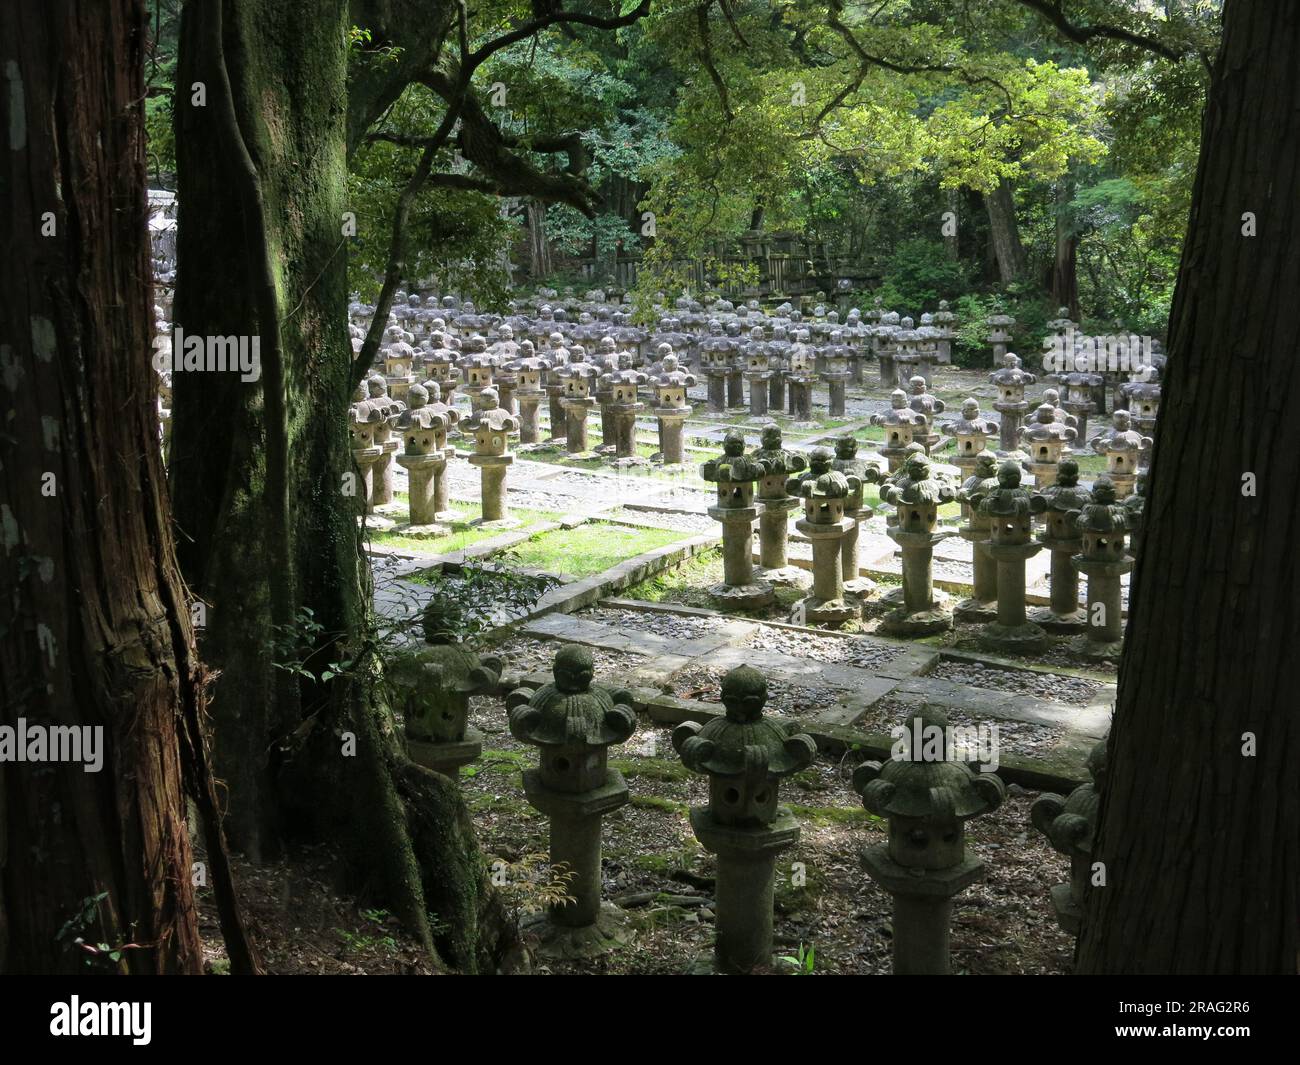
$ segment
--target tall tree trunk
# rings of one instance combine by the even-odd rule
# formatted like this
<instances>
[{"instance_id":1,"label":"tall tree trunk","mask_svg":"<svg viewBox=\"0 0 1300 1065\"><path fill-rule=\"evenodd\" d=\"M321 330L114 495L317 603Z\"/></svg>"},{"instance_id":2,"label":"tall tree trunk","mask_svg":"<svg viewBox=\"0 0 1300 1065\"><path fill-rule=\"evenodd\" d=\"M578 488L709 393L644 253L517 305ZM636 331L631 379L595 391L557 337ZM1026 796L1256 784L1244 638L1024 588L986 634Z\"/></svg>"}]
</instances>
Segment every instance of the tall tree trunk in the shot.
<instances>
[{"instance_id":1,"label":"tall tree trunk","mask_svg":"<svg viewBox=\"0 0 1300 1065\"><path fill-rule=\"evenodd\" d=\"M1014 190L1010 180L1004 177L992 192L984 195L990 226L990 237L1000 280L1003 284L1008 284L1018 279L1024 271L1025 255L1019 234L1014 201Z\"/></svg>"},{"instance_id":2,"label":"tall tree trunk","mask_svg":"<svg viewBox=\"0 0 1300 1065\"><path fill-rule=\"evenodd\" d=\"M158 439L157 382L149 357L153 322L147 221L143 99L144 4L139 0L86 0L78 3L0 5L0 38L4 44L0 107L7 133L1 175L12 241L1 259L0 383L10 396L0 450L0 724L100 730L102 769L87 772L81 763L0 763L0 972L85 972L88 957L99 971L194 974L202 970L185 802L187 787L210 829L209 852L235 971L256 968L234 911L202 735L203 681L174 550ZM92 956L75 938L118 952Z\"/></svg>"},{"instance_id":3,"label":"tall tree trunk","mask_svg":"<svg viewBox=\"0 0 1300 1065\"><path fill-rule=\"evenodd\" d=\"M1130 602L1129 638L1122 662L1097 857L1105 865L1107 886L1093 890L1078 949L1078 969L1092 973L1296 973L1300 907L1300 780L1295 760L1300 738L1291 661L1300 640L1300 598L1295 547L1300 529L1293 470L1300 443L1300 370L1293 353L1300 330L1300 214L1294 209L1300 189L1300 72L1300 9L1270 0L1227 0L1223 39L1210 90L1190 222L1172 314L1169 364L1155 446L1142 549ZM1243 236L1245 211L1255 217L1259 236Z\"/></svg>"},{"instance_id":4,"label":"tall tree trunk","mask_svg":"<svg viewBox=\"0 0 1300 1065\"><path fill-rule=\"evenodd\" d=\"M526 213L530 278L535 283L545 280L552 271L551 251L545 228L546 205L543 201L529 200L525 206Z\"/></svg>"},{"instance_id":5,"label":"tall tree trunk","mask_svg":"<svg viewBox=\"0 0 1300 1065\"><path fill-rule=\"evenodd\" d=\"M1061 177L1055 188L1055 252L1049 280L1049 289L1055 307L1068 307L1070 317L1077 322L1080 318L1078 295L1077 260L1078 239L1069 207L1074 195L1074 182L1072 176L1068 174Z\"/></svg>"},{"instance_id":6,"label":"tall tree trunk","mask_svg":"<svg viewBox=\"0 0 1300 1065\"><path fill-rule=\"evenodd\" d=\"M346 417L356 379L347 332L347 254L342 229L346 187L345 92L347 0L228 0L186 5L182 21L176 101L179 205L176 322L187 335L260 337L264 364L260 380L249 383L230 373L176 374L170 477L182 540L179 555L189 582L211 605L203 653L221 671L213 699L218 765L229 785L231 838L257 858L273 854L294 838L342 841L360 890L381 901L449 964L470 971L490 966L501 948L498 905L486 882L469 818L453 783L407 762L391 715L361 670L321 680L330 664L358 654L366 640L370 593L357 518L362 500L345 492L345 474L353 472ZM306 680L277 667L277 635L297 625L306 610L315 626ZM191 85L207 85L207 106L194 106Z\"/></svg>"}]
</instances>

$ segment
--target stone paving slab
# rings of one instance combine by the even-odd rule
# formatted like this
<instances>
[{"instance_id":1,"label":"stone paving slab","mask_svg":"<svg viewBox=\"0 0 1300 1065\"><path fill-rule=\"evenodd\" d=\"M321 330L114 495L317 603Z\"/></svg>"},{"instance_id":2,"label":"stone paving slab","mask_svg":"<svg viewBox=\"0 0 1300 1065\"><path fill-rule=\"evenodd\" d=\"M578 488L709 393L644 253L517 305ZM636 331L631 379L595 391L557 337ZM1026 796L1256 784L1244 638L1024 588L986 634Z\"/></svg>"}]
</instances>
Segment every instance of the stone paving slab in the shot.
<instances>
[{"instance_id":1,"label":"stone paving slab","mask_svg":"<svg viewBox=\"0 0 1300 1065\"><path fill-rule=\"evenodd\" d=\"M893 693L895 697L927 702L932 705L962 710L972 714L991 715L1006 719L1061 728L1097 739L1104 736L1109 726L1110 714L1095 706L1084 707L991 689L985 689L950 681L926 677L915 677L899 682Z\"/></svg>"}]
</instances>

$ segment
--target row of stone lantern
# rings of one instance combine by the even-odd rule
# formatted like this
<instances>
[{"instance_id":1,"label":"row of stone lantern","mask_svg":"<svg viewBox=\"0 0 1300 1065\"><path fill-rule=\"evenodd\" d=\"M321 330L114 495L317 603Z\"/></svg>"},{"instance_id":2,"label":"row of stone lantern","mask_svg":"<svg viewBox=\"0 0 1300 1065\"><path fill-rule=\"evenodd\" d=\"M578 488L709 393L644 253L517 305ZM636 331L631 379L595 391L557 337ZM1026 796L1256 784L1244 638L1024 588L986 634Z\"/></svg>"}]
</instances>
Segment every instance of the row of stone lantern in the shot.
<instances>
[{"instance_id":1,"label":"row of stone lantern","mask_svg":"<svg viewBox=\"0 0 1300 1065\"><path fill-rule=\"evenodd\" d=\"M550 865L564 896L525 922L544 957L587 958L618 948L629 938L621 910L602 899L601 842L603 817L628 803L631 791L621 773L609 765L609 749L630 739L637 725L631 692L595 684L591 650L567 644L554 657L551 681L534 690L515 688L506 698L511 735L539 750L538 767L522 772L527 801L549 818ZM780 781L812 764L816 742L785 718L764 715L768 683L759 671L740 665L722 677L722 715L677 726L672 743L686 768L709 777L709 801L689 811L695 838L716 857L714 942L711 956L698 961L691 971L741 975L772 967L775 859L800 839L799 821L780 802ZM886 762L865 762L853 773L853 787L867 810L888 822L888 839L863 851L863 869L893 897L892 944L895 975L950 973L949 935L952 899L984 874L984 863L965 849L964 822L998 809L1006 795L997 775L958 759L943 712L922 705L907 725L904 749ZM425 647L392 660L383 678L393 706L404 716L407 751L415 762L453 778L481 753L482 735L468 723L469 699L498 690L506 678L499 658L477 655L457 642L443 614L456 611L455 603L435 603L424 613ZM1071 881L1051 889L1051 900L1063 929L1075 934L1093 875L1091 855L1105 766L1105 744L1096 745L1087 764L1094 781L1063 797L1046 793L1032 806L1031 821L1071 863Z\"/></svg>"}]
</instances>

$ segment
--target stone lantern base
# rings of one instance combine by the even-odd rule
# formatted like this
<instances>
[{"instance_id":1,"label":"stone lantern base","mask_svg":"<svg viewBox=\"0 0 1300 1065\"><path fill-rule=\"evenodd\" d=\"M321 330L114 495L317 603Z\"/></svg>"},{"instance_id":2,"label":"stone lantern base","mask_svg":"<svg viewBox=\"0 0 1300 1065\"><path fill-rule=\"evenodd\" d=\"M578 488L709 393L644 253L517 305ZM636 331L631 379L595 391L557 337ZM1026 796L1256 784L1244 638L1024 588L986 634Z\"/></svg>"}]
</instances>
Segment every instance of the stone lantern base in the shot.
<instances>
[{"instance_id":1,"label":"stone lantern base","mask_svg":"<svg viewBox=\"0 0 1300 1065\"><path fill-rule=\"evenodd\" d=\"M1069 650L1075 655L1094 660L1117 659L1121 656L1123 647L1123 640L1107 641L1099 641L1091 639L1086 632L1072 638L1068 644Z\"/></svg>"},{"instance_id":2,"label":"stone lantern base","mask_svg":"<svg viewBox=\"0 0 1300 1065\"><path fill-rule=\"evenodd\" d=\"M791 609L791 623L833 626L841 625L860 616L860 605L843 598L824 600L814 595L810 595L797 600Z\"/></svg>"},{"instance_id":3,"label":"stone lantern base","mask_svg":"<svg viewBox=\"0 0 1300 1065\"><path fill-rule=\"evenodd\" d=\"M611 902L602 902L594 923L576 928L559 925L552 922L547 914L539 913L527 916L520 923L521 932L536 939L535 951L539 956L554 960L578 960L594 958L627 945L632 936L624 912Z\"/></svg>"},{"instance_id":4,"label":"stone lantern base","mask_svg":"<svg viewBox=\"0 0 1300 1065\"><path fill-rule=\"evenodd\" d=\"M1021 625L1007 625L994 621L986 625L979 631L978 640L981 646L987 649L1010 653L1027 654L1040 652L1046 647L1048 638L1045 629L1028 620Z\"/></svg>"},{"instance_id":5,"label":"stone lantern base","mask_svg":"<svg viewBox=\"0 0 1300 1065\"><path fill-rule=\"evenodd\" d=\"M754 579L751 583L735 586L722 583L711 586L708 590L710 595L716 599L723 610L749 610L769 606L774 602L775 593L771 584L762 579Z\"/></svg>"},{"instance_id":6,"label":"stone lantern base","mask_svg":"<svg viewBox=\"0 0 1300 1065\"><path fill-rule=\"evenodd\" d=\"M481 757L483 734L473 727L467 727L463 739L459 741L436 742L406 738L406 744L409 757L416 763L455 780L460 767L471 763Z\"/></svg>"},{"instance_id":7,"label":"stone lantern base","mask_svg":"<svg viewBox=\"0 0 1300 1065\"><path fill-rule=\"evenodd\" d=\"M1057 919L1058 923L1063 930L1072 935L1077 935L1081 928L1082 909L1074 902L1069 883L1062 883L1051 886L1050 897Z\"/></svg>"},{"instance_id":8,"label":"stone lantern base","mask_svg":"<svg viewBox=\"0 0 1300 1065\"><path fill-rule=\"evenodd\" d=\"M1049 606L1033 608L1027 612L1027 617L1030 622L1037 625L1049 634L1064 635L1079 633L1087 629L1087 619L1086 612L1082 606L1073 612L1059 613Z\"/></svg>"}]
</instances>

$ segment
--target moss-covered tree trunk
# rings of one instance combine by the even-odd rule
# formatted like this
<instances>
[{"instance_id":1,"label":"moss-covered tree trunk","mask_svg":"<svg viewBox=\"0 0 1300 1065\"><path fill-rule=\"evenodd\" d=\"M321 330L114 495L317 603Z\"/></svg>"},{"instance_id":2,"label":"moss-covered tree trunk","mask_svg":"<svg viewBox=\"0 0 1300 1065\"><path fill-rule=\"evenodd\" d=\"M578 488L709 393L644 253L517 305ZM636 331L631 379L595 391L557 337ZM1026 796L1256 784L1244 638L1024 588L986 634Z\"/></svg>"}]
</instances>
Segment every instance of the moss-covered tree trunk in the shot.
<instances>
[{"instance_id":1,"label":"moss-covered tree trunk","mask_svg":"<svg viewBox=\"0 0 1300 1065\"><path fill-rule=\"evenodd\" d=\"M1105 886L1093 889L1078 948L1078 970L1090 973L1295 974L1300 947L1300 728L1291 658L1300 642L1300 606L1296 546L1300 531L1294 470L1300 443L1300 367L1294 354L1300 327L1300 216L1295 209L1300 186L1300 7L1271 0L1229 0L1206 113L1192 212L1171 318L1169 359L1154 451L1141 554L1135 572L1095 860L1103 864Z\"/></svg>"},{"instance_id":2,"label":"moss-covered tree trunk","mask_svg":"<svg viewBox=\"0 0 1300 1065\"><path fill-rule=\"evenodd\" d=\"M258 337L262 360L261 379L250 383L229 372L175 374L171 473L184 573L210 607L202 652L220 674L212 696L217 765L229 788L228 828L235 843L262 859L297 837L341 841L364 892L391 910L456 968L475 970L492 964L496 914L467 815L453 784L406 761L388 713L364 680L347 674L323 683L276 669L276 635L309 611L322 630L307 666L316 675L359 646L370 598L356 519L361 500L345 491L345 475L353 472L347 427L353 364L346 319L347 286L344 212L367 208L346 202L346 97L348 4L340 0L206 0L187 5L182 22L176 110L179 202L176 324L186 335Z\"/></svg>"},{"instance_id":3,"label":"moss-covered tree trunk","mask_svg":"<svg viewBox=\"0 0 1300 1065\"><path fill-rule=\"evenodd\" d=\"M0 386L6 412L0 455L0 726L76 729L78 760L13 762L14 750L0 764L0 972L197 973L202 967L185 799L193 795L210 831L208 853L235 972L255 970L235 913L203 744L203 681L174 550L158 439L157 380L149 360L153 324L146 200L143 98L144 4L138 0L85 0L79 3L0 5L0 112L6 116L0 165L6 253L0 260Z\"/></svg>"}]
</instances>

